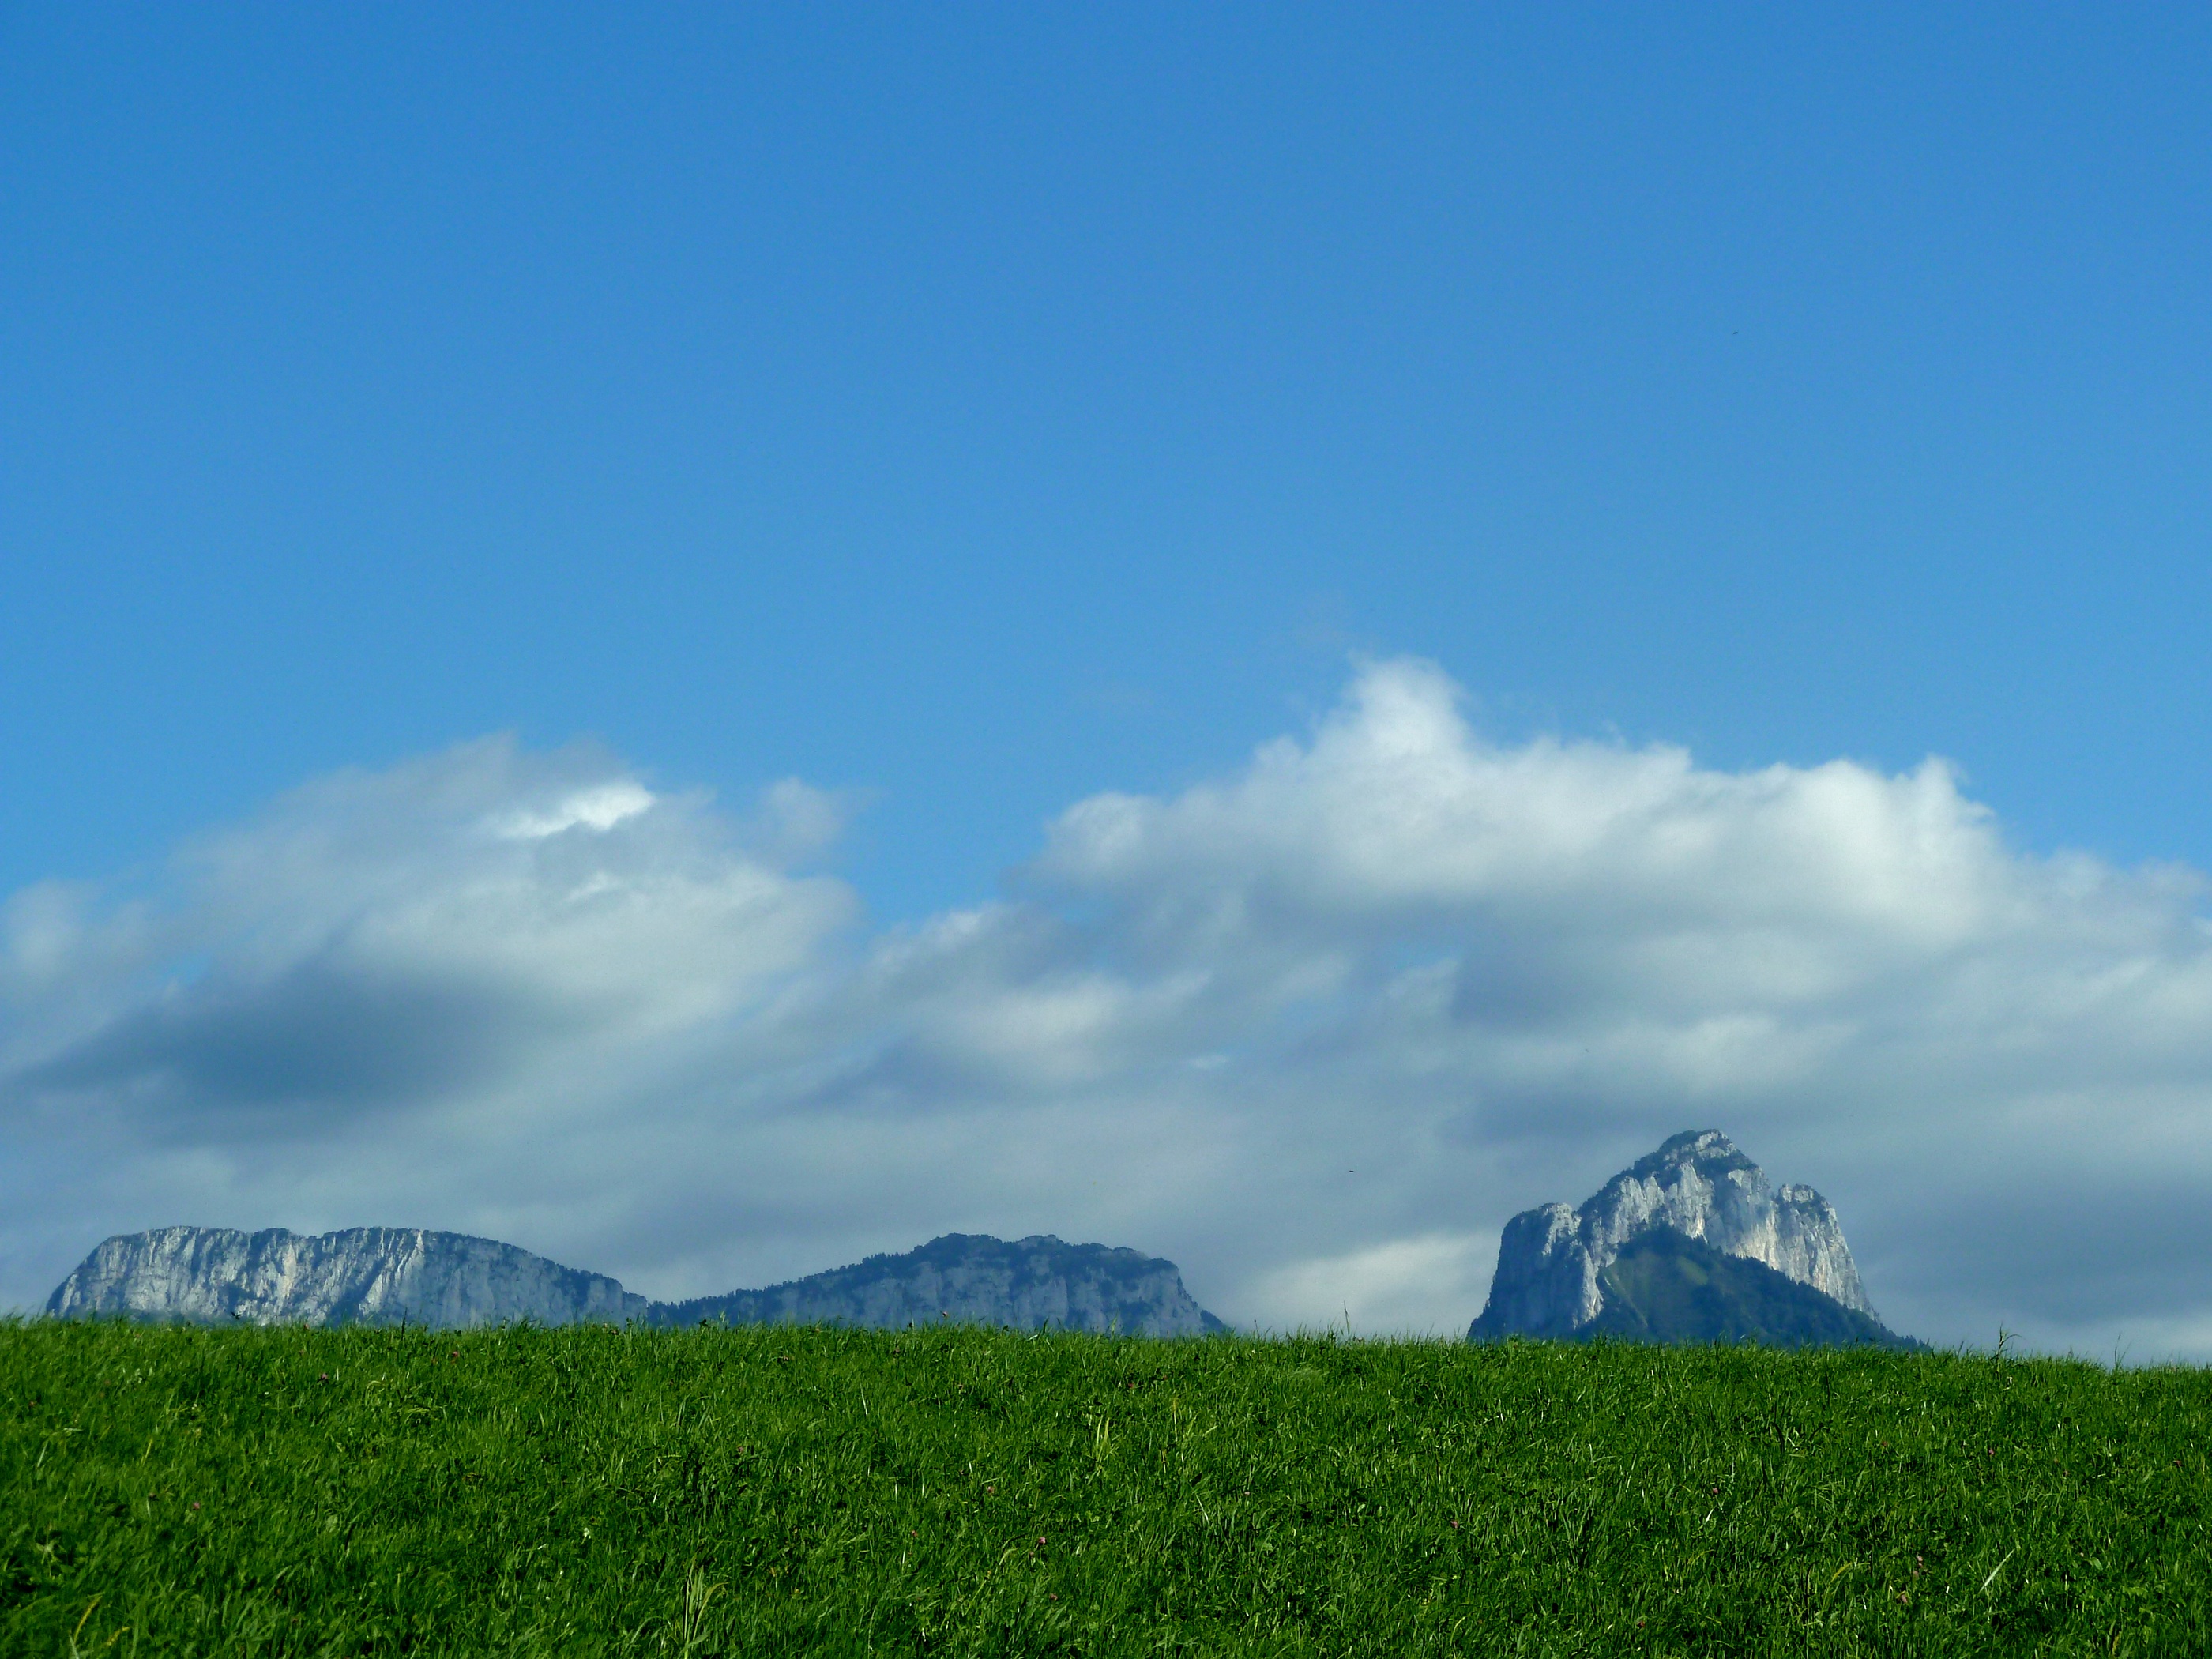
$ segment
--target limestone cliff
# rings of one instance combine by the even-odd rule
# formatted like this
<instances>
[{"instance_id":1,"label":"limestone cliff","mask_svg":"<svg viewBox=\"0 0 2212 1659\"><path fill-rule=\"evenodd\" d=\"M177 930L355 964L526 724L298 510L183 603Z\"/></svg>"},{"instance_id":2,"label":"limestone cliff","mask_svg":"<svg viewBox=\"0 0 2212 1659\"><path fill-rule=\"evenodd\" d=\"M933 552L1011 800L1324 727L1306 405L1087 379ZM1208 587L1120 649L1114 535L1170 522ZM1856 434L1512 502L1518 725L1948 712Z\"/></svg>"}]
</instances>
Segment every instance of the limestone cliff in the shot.
<instances>
[{"instance_id":1,"label":"limestone cliff","mask_svg":"<svg viewBox=\"0 0 2212 1659\"><path fill-rule=\"evenodd\" d=\"M1601 1277L1628 1243L1655 1229L1668 1229L1728 1255L1756 1261L1869 1319L1875 1316L1832 1206L1809 1186L1774 1184L1723 1133L1708 1131L1680 1133L1613 1178L1577 1210L1555 1202L1514 1216L1504 1231L1489 1300L1468 1334L1475 1340L1515 1334L1559 1337L1577 1334L1596 1321L1606 1303Z\"/></svg>"},{"instance_id":2,"label":"limestone cliff","mask_svg":"<svg viewBox=\"0 0 2212 1659\"><path fill-rule=\"evenodd\" d=\"M733 1323L825 1323L876 1328L953 1322L1165 1336L1200 1334L1226 1328L1189 1296L1173 1262L1096 1244L1071 1245L1048 1235L1008 1243L987 1236L951 1234L903 1255L872 1256L858 1264L760 1290L654 1306L653 1322L686 1324L721 1318Z\"/></svg>"},{"instance_id":3,"label":"limestone cliff","mask_svg":"<svg viewBox=\"0 0 2212 1659\"><path fill-rule=\"evenodd\" d=\"M546 1324L642 1318L649 1304L611 1279L564 1267L510 1245L454 1233L414 1229L361 1228L308 1237L276 1229L255 1232L179 1226L106 1239L55 1290L46 1310L56 1316L113 1316L186 1322L244 1321L257 1323L408 1323L452 1328L531 1319Z\"/></svg>"}]
</instances>

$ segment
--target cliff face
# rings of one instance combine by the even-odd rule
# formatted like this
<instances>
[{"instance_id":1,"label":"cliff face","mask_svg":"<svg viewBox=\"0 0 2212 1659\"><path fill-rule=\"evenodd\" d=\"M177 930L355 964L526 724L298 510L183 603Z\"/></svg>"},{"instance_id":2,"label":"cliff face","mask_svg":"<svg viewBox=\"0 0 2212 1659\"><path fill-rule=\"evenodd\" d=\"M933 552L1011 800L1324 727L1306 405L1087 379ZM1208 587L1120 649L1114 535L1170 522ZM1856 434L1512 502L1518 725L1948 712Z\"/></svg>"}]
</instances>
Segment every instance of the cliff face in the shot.
<instances>
[{"instance_id":1,"label":"cliff face","mask_svg":"<svg viewBox=\"0 0 2212 1659\"><path fill-rule=\"evenodd\" d=\"M229 1230L174 1227L106 1239L56 1289L46 1307L56 1316L115 1316L190 1322L240 1320L256 1323L409 1323L451 1328L532 1319L547 1324L643 1318L649 1304L611 1279L566 1267L512 1246L464 1235L415 1229L362 1228L311 1237L271 1229L250 1234Z\"/></svg>"},{"instance_id":2,"label":"cliff face","mask_svg":"<svg viewBox=\"0 0 2212 1659\"><path fill-rule=\"evenodd\" d=\"M1126 1249L1069 1244L1048 1235L1009 1243L987 1237L953 1234L902 1255L871 1256L860 1263L771 1287L655 1306L652 1316L656 1323L690 1324L720 1318L732 1323L792 1322L886 1328L954 1322L1166 1336L1192 1335L1226 1328L1191 1298L1174 1263Z\"/></svg>"},{"instance_id":3,"label":"cliff face","mask_svg":"<svg viewBox=\"0 0 2212 1659\"><path fill-rule=\"evenodd\" d=\"M1756 1261L1871 1320L1874 1316L1832 1206L1808 1186L1773 1184L1725 1135L1709 1131L1680 1133L1613 1178L1577 1210L1554 1202L1515 1216L1504 1229L1489 1301L1468 1333L1475 1340L1514 1334L1559 1337L1579 1333L1598 1318L1606 1304L1601 1277L1628 1243L1656 1229L1668 1229L1727 1255Z\"/></svg>"},{"instance_id":4,"label":"cliff face","mask_svg":"<svg viewBox=\"0 0 2212 1659\"><path fill-rule=\"evenodd\" d=\"M1036 1237L1010 1243L984 1236L948 1235L904 1255L884 1255L788 1284L674 1304L651 1303L610 1279L563 1267L509 1245L453 1233L396 1229L359 1229L317 1236L176 1227L107 1239L53 1292L46 1311L58 1317L108 1316L198 1322L400 1323L449 1328L530 1320L544 1324L632 1321L673 1327L721 1318L732 1323L799 1322L888 1328L953 1322L1170 1336L1226 1328L1188 1295L1174 1263L1127 1249Z\"/></svg>"}]
</instances>

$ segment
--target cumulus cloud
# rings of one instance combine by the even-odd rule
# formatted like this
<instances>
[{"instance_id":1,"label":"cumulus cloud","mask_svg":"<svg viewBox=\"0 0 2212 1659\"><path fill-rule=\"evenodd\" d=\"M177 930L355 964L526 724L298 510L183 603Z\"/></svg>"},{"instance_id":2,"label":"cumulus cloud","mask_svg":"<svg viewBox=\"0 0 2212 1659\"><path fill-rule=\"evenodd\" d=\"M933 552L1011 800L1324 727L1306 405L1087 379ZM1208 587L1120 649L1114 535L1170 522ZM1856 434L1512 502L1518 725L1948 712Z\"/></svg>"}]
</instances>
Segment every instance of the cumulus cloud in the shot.
<instances>
[{"instance_id":1,"label":"cumulus cloud","mask_svg":"<svg viewBox=\"0 0 2212 1659\"><path fill-rule=\"evenodd\" d=\"M741 812L654 790L602 750L532 755L495 738L380 773L341 773L183 849L150 892L36 886L0 908L0 1133L10 1144L0 1298L31 1303L103 1232L178 1221L318 1227L375 1221L457 1227L507 1238L659 1293L699 1292L817 1269L951 1229L1101 1238L1173 1255L1209 1307L1254 1322L1456 1331L1480 1307L1498 1228L1514 1210L1587 1192L1674 1129L1721 1126L1778 1176L1817 1184L1838 1204L1877 1303L1893 1323L1936 1340L1990 1340L2001 1325L2047 1345L2212 1355L2204 1191L2212 1174L2212 943L2196 872L2022 854L1940 761L1893 777L1853 763L1715 773L1674 747L1482 738L1435 666L1401 660L1365 666L1315 730L1265 745L1239 770L1165 799L1103 793L1070 806L999 898L870 936L848 885L804 868L834 842L844 804L792 781Z\"/></svg>"}]
</instances>

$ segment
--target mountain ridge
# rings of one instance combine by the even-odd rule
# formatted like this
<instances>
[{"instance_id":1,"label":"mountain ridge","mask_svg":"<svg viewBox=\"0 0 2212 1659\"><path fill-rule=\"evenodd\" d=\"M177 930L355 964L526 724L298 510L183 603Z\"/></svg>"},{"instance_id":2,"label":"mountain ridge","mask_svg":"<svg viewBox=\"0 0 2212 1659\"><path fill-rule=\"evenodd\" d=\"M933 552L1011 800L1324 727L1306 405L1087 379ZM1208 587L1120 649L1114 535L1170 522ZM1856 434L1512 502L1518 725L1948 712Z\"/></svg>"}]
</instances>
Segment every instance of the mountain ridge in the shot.
<instances>
[{"instance_id":1,"label":"mountain ridge","mask_svg":"<svg viewBox=\"0 0 2212 1659\"><path fill-rule=\"evenodd\" d=\"M284 1229L238 1230L173 1226L104 1239L50 1296L46 1312L58 1318L104 1315L191 1322L414 1323L447 1327L490 1322L475 1316L483 1308L516 1308L547 1324L641 1318L650 1304L610 1278L567 1267L495 1240L434 1230L363 1227L305 1236Z\"/></svg>"},{"instance_id":2,"label":"mountain ridge","mask_svg":"<svg viewBox=\"0 0 2212 1659\"><path fill-rule=\"evenodd\" d=\"M1229 1328L1188 1296L1174 1263L1125 1248L1069 1244L1050 1234L1005 1242L987 1235L946 1234L906 1253L872 1255L850 1266L759 1289L656 1304L648 1322L668 1324L725 1318L734 1323L839 1323L884 1328L939 1320L1010 1324L1018 1328L1137 1331L1160 1335L1202 1334ZM990 1318L988 1309L1006 1309L1012 1317Z\"/></svg>"},{"instance_id":3,"label":"mountain ridge","mask_svg":"<svg viewBox=\"0 0 2212 1659\"><path fill-rule=\"evenodd\" d=\"M501 1242L424 1229L357 1228L317 1235L173 1226L103 1240L47 1299L51 1317L114 1316L185 1322L416 1323L446 1328L532 1319L540 1323L627 1322L666 1327L720 1318L732 1323L795 1322L886 1327L939 1321L1162 1335L1204 1334L1228 1328L1188 1294L1175 1263L1124 1248L1068 1243L1047 1234L1007 1243L988 1235L945 1234L912 1251L879 1255L781 1285L663 1304L626 1291L616 1279L564 1266Z\"/></svg>"}]
</instances>

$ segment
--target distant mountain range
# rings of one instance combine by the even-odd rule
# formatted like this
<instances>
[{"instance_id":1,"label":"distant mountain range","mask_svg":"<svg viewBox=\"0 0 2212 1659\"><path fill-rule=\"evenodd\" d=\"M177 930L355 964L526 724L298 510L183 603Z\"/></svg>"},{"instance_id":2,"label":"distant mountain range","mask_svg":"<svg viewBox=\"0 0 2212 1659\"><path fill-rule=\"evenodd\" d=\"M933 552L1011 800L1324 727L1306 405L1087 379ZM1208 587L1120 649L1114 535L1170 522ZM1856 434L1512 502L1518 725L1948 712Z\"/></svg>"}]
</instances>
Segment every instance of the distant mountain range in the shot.
<instances>
[{"instance_id":1,"label":"distant mountain range","mask_svg":"<svg viewBox=\"0 0 2212 1659\"><path fill-rule=\"evenodd\" d=\"M52 1292L48 1314L204 1322L401 1323L453 1328L530 1320L550 1326L592 1321L678 1328L702 1322L827 1324L884 1328L945 1323L1168 1336L1199 1335L1228 1328L1190 1296L1174 1262L1127 1249L1036 1236L1012 1242L962 1233L776 1285L672 1303L648 1301L610 1278L565 1267L506 1243L444 1231L368 1227L319 1235L177 1227L107 1238ZM1613 1178L1578 1209L1554 1202L1515 1215L1504 1230L1488 1302L1468 1333L1476 1341L1508 1336L1920 1347L1879 1322L1832 1206L1808 1186L1776 1185L1721 1133L1680 1133Z\"/></svg>"},{"instance_id":2,"label":"distant mountain range","mask_svg":"<svg viewBox=\"0 0 2212 1659\"><path fill-rule=\"evenodd\" d=\"M319 1235L174 1227L107 1238L52 1294L46 1311L61 1318L105 1316L191 1322L403 1323L454 1328L529 1320L550 1325L595 1321L673 1326L720 1320L732 1323L801 1322L886 1328L944 1322L1168 1336L1210 1334L1227 1328L1188 1294L1175 1263L1127 1249L1036 1236L1010 1243L986 1236L949 1234L905 1255L888 1255L782 1285L677 1303L653 1303L609 1278L567 1267L510 1245L465 1235L416 1229L364 1228Z\"/></svg>"},{"instance_id":3,"label":"distant mountain range","mask_svg":"<svg viewBox=\"0 0 2212 1659\"><path fill-rule=\"evenodd\" d=\"M1516 1334L1584 1340L1601 1335L1662 1341L1753 1341L1782 1346L1868 1344L1913 1350L1923 1346L1884 1327L1874 1313L1832 1205L1809 1186L1777 1186L1723 1134L1706 1131L1680 1133L1619 1175L1577 1210L1555 1202L1515 1215L1504 1228L1488 1302L1468 1331L1473 1340Z\"/></svg>"}]
</instances>

